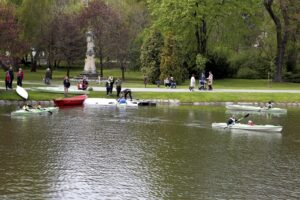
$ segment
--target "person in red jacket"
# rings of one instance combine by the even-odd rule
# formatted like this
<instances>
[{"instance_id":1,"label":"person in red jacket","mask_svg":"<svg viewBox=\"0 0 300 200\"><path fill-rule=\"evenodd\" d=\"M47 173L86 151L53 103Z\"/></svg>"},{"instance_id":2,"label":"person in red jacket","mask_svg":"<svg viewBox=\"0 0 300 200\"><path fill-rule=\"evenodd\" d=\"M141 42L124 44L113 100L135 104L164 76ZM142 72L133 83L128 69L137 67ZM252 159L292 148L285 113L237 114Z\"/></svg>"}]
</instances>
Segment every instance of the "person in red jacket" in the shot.
<instances>
[{"instance_id":1,"label":"person in red jacket","mask_svg":"<svg viewBox=\"0 0 300 200\"><path fill-rule=\"evenodd\" d=\"M5 80L6 91L7 89L8 91L8 87L10 90L10 85L11 79L9 71L6 71Z\"/></svg>"},{"instance_id":2,"label":"person in red jacket","mask_svg":"<svg viewBox=\"0 0 300 200\"><path fill-rule=\"evenodd\" d=\"M24 78L24 73L20 67L19 70L17 73L17 85L22 87L22 82Z\"/></svg>"}]
</instances>

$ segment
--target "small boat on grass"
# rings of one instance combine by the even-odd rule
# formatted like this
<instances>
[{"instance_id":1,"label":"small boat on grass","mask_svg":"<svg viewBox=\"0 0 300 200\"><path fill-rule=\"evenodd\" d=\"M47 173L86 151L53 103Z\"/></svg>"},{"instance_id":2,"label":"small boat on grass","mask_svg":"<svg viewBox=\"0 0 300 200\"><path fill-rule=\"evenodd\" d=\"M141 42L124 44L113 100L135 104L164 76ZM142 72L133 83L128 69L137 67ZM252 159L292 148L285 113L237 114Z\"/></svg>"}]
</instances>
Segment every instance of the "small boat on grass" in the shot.
<instances>
[{"instance_id":1,"label":"small boat on grass","mask_svg":"<svg viewBox=\"0 0 300 200\"><path fill-rule=\"evenodd\" d=\"M283 128L282 126L268 125L252 125L236 123L231 125L227 125L227 123L212 123L212 128L221 129L226 129L245 130L252 131L269 132L281 132Z\"/></svg>"},{"instance_id":2,"label":"small boat on grass","mask_svg":"<svg viewBox=\"0 0 300 200\"><path fill-rule=\"evenodd\" d=\"M225 107L229 110L233 110L246 111L265 112L272 113L287 113L287 110L286 109L278 108L274 108L260 107L256 106L242 105L228 105Z\"/></svg>"},{"instance_id":3,"label":"small boat on grass","mask_svg":"<svg viewBox=\"0 0 300 200\"><path fill-rule=\"evenodd\" d=\"M46 114L52 114L52 113L57 111L60 109L57 107L47 107L43 108L36 108L22 109L12 112L11 113L12 116L16 116L29 115Z\"/></svg>"},{"instance_id":4,"label":"small boat on grass","mask_svg":"<svg viewBox=\"0 0 300 200\"><path fill-rule=\"evenodd\" d=\"M79 95L81 96L76 96L67 98L55 99L53 100L56 106L73 106L82 105L85 100L86 98L87 100L87 95Z\"/></svg>"},{"instance_id":5,"label":"small boat on grass","mask_svg":"<svg viewBox=\"0 0 300 200\"><path fill-rule=\"evenodd\" d=\"M64 94L64 88L62 87L34 87L30 89L32 90L30 91L35 91L49 93L55 93ZM68 89L68 94L88 94L89 92L85 90L79 90L76 88L72 88L72 87Z\"/></svg>"}]
</instances>

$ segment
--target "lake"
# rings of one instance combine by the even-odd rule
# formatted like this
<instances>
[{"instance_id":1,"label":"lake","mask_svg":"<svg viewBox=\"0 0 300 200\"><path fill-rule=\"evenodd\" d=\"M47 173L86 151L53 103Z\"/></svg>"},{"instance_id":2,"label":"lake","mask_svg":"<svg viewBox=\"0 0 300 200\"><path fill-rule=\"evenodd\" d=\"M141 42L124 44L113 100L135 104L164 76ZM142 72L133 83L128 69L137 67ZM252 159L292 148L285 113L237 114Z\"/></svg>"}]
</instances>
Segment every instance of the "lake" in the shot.
<instances>
[{"instance_id":1,"label":"lake","mask_svg":"<svg viewBox=\"0 0 300 200\"><path fill-rule=\"evenodd\" d=\"M10 112L15 110L16 106L0 106L0 199L135 199L273 199L300 199L300 108L288 108L287 115L259 115L251 114L244 122L250 119L256 124L264 124L283 125L283 133L271 133L222 130L215 130L210 127L212 122L225 122L230 115L223 106L167 106L128 108L104 107L78 107L61 109L56 113L37 116L11 117Z\"/></svg>"}]
</instances>

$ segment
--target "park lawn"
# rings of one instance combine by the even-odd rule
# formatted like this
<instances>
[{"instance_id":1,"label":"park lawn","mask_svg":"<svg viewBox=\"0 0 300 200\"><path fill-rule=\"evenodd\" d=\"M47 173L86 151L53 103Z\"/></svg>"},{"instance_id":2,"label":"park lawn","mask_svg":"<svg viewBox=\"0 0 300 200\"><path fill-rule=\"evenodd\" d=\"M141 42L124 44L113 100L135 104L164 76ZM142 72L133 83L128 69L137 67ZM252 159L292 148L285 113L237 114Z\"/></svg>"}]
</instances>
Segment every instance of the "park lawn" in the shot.
<instances>
[{"instance_id":1,"label":"park lawn","mask_svg":"<svg viewBox=\"0 0 300 200\"><path fill-rule=\"evenodd\" d=\"M191 103L196 102L266 102L271 101L285 103L289 103L300 102L300 93L245 93L247 92L239 93L224 93L220 92L216 93L210 92L198 92L178 93L174 93L164 92L166 93L158 92L160 93L152 92L135 92L132 94L134 99L156 99L167 100L171 99L174 100L178 100L181 102ZM64 96L63 94L43 93L29 91L29 100L43 101L52 100L56 98L63 98ZM14 90L8 91L0 90L0 100L22 100L22 98L18 96ZM115 95L107 97L105 92L90 92L89 97L94 98L117 98Z\"/></svg>"},{"instance_id":2,"label":"park lawn","mask_svg":"<svg viewBox=\"0 0 300 200\"><path fill-rule=\"evenodd\" d=\"M219 79L214 81L213 87L216 89L259 89L263 90L266 89L270 90L277 89L286 90L284 89L295 90L300 90L300 83L274 83L265 79L258 79L254 80L250 79ZM24 69L24 80L23 82L25 87L45 85L43 83L43 78L45 74L45 69L38 69L37 72L30 72L30 69ZM123 87L130 88L140 88L144 87L143 74L140 72L127 70L125 73L125 80L123 83ZM51 82L53 86L62 85L63 78L66 74L66 68L60 68L53 71L53 78L52 82ZM105 78L109 76L117 77L121 77L121 69L104 69L103 73ZM76 68L71 68L70 73L70 78L75 77L82 73L82 69ZM178 85L177 88L189 88L189 80L186 80L182 85ZM6 74L2 71L0 74L0 79L4 87L4 76ZM100 84L95 82L90 82L90 86L104 86L104 82ZM148 84L147 87L152 88L158 87L154 84ZM37 84L32 86L32 83ZM72 82L73 85L77 83ZM164 87L162 84L160 87ZM13 82L16 84L16 81Z\"/></svg>"}]
</instances>

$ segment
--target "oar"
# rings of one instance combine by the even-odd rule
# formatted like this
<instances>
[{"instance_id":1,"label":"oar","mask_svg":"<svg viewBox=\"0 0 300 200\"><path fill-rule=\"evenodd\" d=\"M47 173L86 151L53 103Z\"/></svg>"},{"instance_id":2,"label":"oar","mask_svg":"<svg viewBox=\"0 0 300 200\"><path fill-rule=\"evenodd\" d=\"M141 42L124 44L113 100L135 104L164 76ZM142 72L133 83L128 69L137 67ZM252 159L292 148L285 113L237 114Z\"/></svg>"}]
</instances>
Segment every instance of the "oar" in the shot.
<instances>
[{"instance_id":1,"label":"oar","mask_svg":"<svg viewBox=\"0 0 300 200\"><path fill-rule=\"evenodd\" d=\"M246 118L251 114L247 113L246 115L241 118L235 121L238 122L244 119L245 118Z\"/></svg>"}]
</instances>

